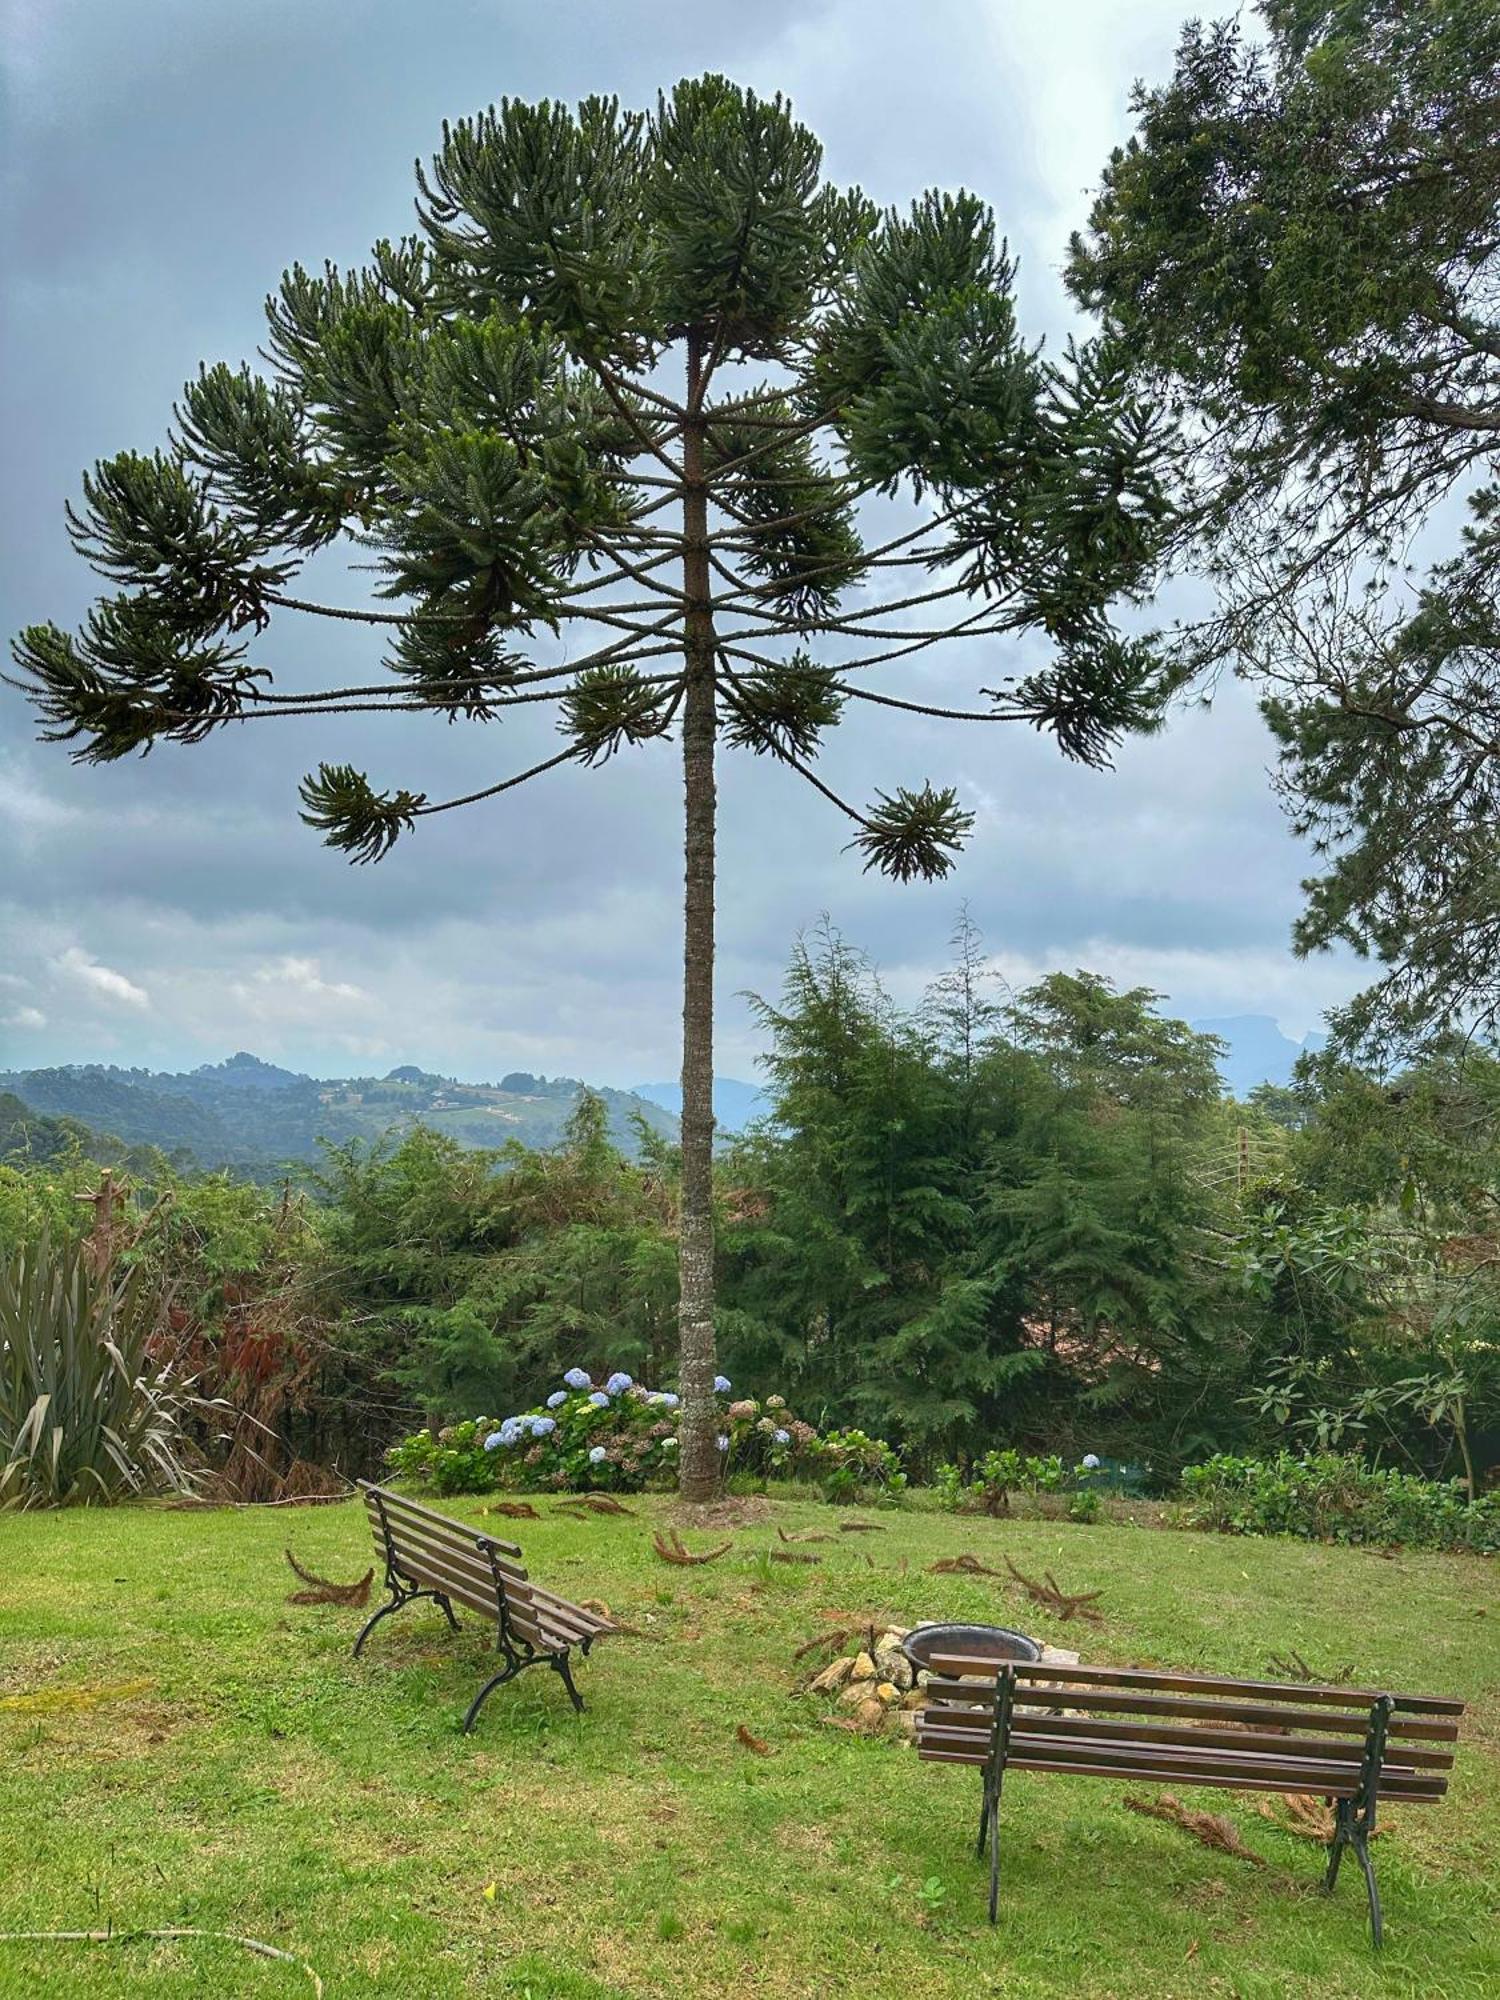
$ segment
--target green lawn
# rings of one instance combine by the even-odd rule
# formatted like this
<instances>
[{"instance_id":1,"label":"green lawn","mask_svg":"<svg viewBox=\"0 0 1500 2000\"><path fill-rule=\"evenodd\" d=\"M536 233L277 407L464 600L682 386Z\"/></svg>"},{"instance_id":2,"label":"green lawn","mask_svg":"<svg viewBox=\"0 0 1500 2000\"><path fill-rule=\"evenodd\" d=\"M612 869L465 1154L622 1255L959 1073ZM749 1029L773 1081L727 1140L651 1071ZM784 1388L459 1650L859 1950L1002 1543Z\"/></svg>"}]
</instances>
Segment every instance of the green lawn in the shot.
<instances>
[{"instance_id":1,"label":"green lawn","mask_svg":"<svg viewBox=\"0 0 1500 2000\"><path fill-rule=\"evenodd\" d=\"M880 1514L885 1534L841 1537L816 1568L768 1564L776 1530L838 1519L813 1503L779 1502L717 1565L669 1569L650 1550L651 1500L632 1518L519 1524L532 1569L571 1597L596 1597L661 1640L608 1640L579 1672L588 1712L575 1720L555 1677L541 1669L493 1696L472 1739L457 1724L487 1666L478 1629L452 1637L430 1604L383 1623L360 1664L348 1657L360 1613L287 1606L286 1543L317 1572L350 1578L369 1561L360 1508L0 1516L0 1930L195 1926L247 1934L296 1953L340 1996L532 1995L534 2000L600 2000L609 1995L1143 1995L1477 1995L1500 1991L1500 1627L1493 1566L1476 1559L1380 1554L1106 1526L960 1521L918 1510ZM978 1804L975 1773L920 1764L904 1742L856 1739L824 1725L791 1655L827 1611L998 1618L1082 1647L1086 1658L1260 1674L1269 1651L1295 1647L1321 1672L1352 1661L1361 1679L1473 1702L1450 1798L1437 1808L1394 1809L1374 1850L1388 1913L1384 1955L1371 1954L1357 1869L1347 1866L1334 1902L1318 1896L1321 1852L1225 1793L1183 1795L1231 1815L1266 1868L1220 1854L1121 1805L1126 1786L1016 1774L1005 1785L1001 1924L991 1931L971 1845ZM306 1974L217 1942L0 1943L0 1993L54 1996L308 1996ZM1009 1587L924 1571L962 1548L1103 1590L1104 1626L1056 1628ZM761 1758L735 1740L741 1722L773 1748Z\"/></svg>"}]
</instances>

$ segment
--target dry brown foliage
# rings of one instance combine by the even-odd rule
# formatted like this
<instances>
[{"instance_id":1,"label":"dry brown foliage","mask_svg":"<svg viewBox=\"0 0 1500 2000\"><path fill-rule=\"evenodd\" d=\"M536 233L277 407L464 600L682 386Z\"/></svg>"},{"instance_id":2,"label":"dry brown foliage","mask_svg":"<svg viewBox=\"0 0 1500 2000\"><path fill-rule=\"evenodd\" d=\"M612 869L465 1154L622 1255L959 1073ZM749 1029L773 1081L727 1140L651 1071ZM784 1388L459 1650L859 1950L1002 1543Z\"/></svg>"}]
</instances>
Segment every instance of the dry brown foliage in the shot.
<instances>
[{"instance_id":1,"label":"dry brown foliage","mask_svg":"<svg viewBox=\"0 0 1500 2000\"><path fill-rule=\"evenodd\" d=\"M374 1574L373 1567L356 1583L340 1584L318 1577L301 1566L288 1547L285 1551L286 1560L294 1573L309 1588L291 1593L286 1600L290 1604L305 1605L329 1603L359 1609L367 1604Z\"/></svg>"},{"instance_id":2,"label":"dry brown foliage","mask_svg":"<svg viewBox=\"0 0 1500 2000\"><path fill-rule=\"evenodd\" d=\"M731 1539L708 1551L697 1553L689 1551L683 1543L679 1531L674 1527L653 1536L653 1547L660 1558L669 1563L681 1565L701 1565L715 1560L727 1553L733 1546Z\"/></svg>"},{"instance_id":3,"label":"dry brown foliage","mask_svg":"<svg viewBox=\"0 0 1500 2000\"><path fill-rule=\"evenodd\" d=\"M1180 1827L1203 1845L1247 1861L1263 1869L1267 1864L1262 1857L1247 1847L1231 1822L1224 1816L1186 1807L1172 1794L1163 1792L1154 1801L1138 1795L1125 1794L1123 1802L1128 1809Z\"/></svg>"}]
</instances>

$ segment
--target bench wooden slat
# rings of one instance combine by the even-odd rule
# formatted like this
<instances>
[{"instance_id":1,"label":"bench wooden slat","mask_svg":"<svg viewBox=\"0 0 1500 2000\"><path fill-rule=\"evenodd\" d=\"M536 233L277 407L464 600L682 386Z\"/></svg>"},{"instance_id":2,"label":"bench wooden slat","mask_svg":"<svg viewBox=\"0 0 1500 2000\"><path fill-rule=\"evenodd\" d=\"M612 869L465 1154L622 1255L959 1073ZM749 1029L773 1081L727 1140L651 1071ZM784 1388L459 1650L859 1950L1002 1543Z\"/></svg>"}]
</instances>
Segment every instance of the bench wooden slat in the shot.
<instances>
[{"instance_id":1,"label":"bench wooden slat","mask_svg":"<svg viewBox=\"0 0 1500 2000\"><path fill-rule=\"evenodd\" d=\"M1029 1681L1056 1681L1167 1692L1206 1693L1216 1691L1261 1702L1278 1702L1346 1707L1353 1703L1368 1706L1388 1691L1380 1688L1290 1684L1238 1679L1217 1675L1089 1665L1063 1666L1046 1663L1016 1662L1017 1691ZM982 1677L993 1685L997 1660L954 1652L936 1655L930 1663L934 1675ZM1421 1695L1397 1695L1392 1698L1398 1714L1462 1717L1466 1704L1458 1699Z\"/></svg>"},{"instance_id":2,"label":"bench wooden slat","mask_svg":"<svg viewBox=\"0 0 1500 2000\"><path fill-rule=\"evenodd\" d=\"M495 1580L487 1561L474 1543L440 1538L430 1532L414 1533L408 1528L391 1523L391 1540L400 1565L408 1557L442 1565L447 1574L466 1579L470 1586L480 1592L491 1619L498 1615ZM528 1581L508 1576L503 1579L508 1610L531 1622L532 1591ZM384 1547L384 1530L371 1512L377 1540Z\"/></svg>"},{"instance_id":3,"label":"bench wooden slat","mask_svg":"<svg viewBox=\"0 0 1500 2000\"><path fill-rule=\"evenodd\" d=\"M484 1535L480 1529L470 1524L449 1519L423 1509L409 1514L392 1507L383 1492L379 1495L366 1495L367 1510L376 1518L380 1518L382 1509L393 1531L443 1545L454 1544L473 1549L481 1540L490 1543L496 1551L497 1565L507 1574L525 1580L527 1573L516 1546Z\"/></svg>"},{"instance_id":4,"label":"bench wooden slat","mask_svg":"<svg viewBox=\"0 0 1500 2000\"><path fill-rule=\"evenodd\" d=\"M494 1580L488 1557L482 1550L479 1538L463 1533L443 1534L427 1525L389 1518L391 1538L398 1548L425 1549L451 1560L458 1568L473 1572L493 1594ZM509 1600L526 1601L534 1589L523 1567L516 1564L498 1564ZM378 1540L386 1531L373 1504L368 1511Z\"/></svg>"},{"instance_id":5,"label":"bench wooden slat","mask_svg":"<svg viewBox=\"0 0 1500 2000\"><path fill-rule=\"evenodd\" d=\"M496 1595L492 1578L479 1583L438 1555L411 1548L397 1551L396 1566L402 1575L407 1575L482 1614L493 1628L498 1618ZM541 1639L541 1621L532 1605L507 1593L506 1614L510 1628L518 1639L535 1647Z\"/></svg>"},{"instance_id":6,"label":"bench wooden slat","mask_svg":"<svg viewBox=\"0 0 1500 2000\"><path fill-rule=\"evenodd\" d=\"M1012 1734L1006 1756L1007 1766L1025 1757L1038 1757L1060 1764L1081 1764L1108 1769L1117 1765L1149 1770L1161 1777L1230 1785L1235 1778L1246 1774L1277 1779L1287 1789L1321 1794L1327 1787L1357 1789L1361 1767L1353 1760L1286 1759L1269 1750L1234 1751L1134 1744L1016 1729ZM919 1731L919 1751L931 1746L959 1752L978 1764L986 1759L988 1744L968 1730L946 1730L940 1723L926 1726ZM1435 1793L1446 1787L1447 1778L1398 1766L1382 1766L1381 1790L1397 1793L1414 1790Z\"/></svg>"},{"instance_id":7,"label":"bench wooden slat","mask_svg":"<svg viewBox=\"0 0 1500 2000\"><path fill-rule=\"evenodd\" d=\"M1017 1710L1014 1727L1030 1736L1082 1736L1092 1740L1179 1746L1192 1749L1265 1750L1272 1755L1361 1764L1365 1741L1313 1736L1267 1736L1240 1729L1114 1721L1097 1716L1051 1715L1044 1717ZM932 1705L921 1712L921 1729L934 1724L949 1730L961 1730L988 1744L991 1723L986 1710ZM1397 1765L1436 1770L1452 1769L1454 1752L1403 1743L1391 1762Z\"/></svg>"},{"instance_id":8,"label":"bench wooden slat","mask_svg":"<svg viewBox=\"0 0 1500 2000\"><path fill-rule=\"evenodd\" d=\"M391 1511L417 1518L444 1529L458 1529L475 1538L484 1531L477 1526L456 1520L392 1490L367 1481L357 1481L358 1485L367 1497L378 1496L382 1504ZM522 1553L518 1544L488 1535L502 1553L513 1559L519 1559Z\"/></svg>"},{"instance_id":9,"label":"bench wooden slat","mask_svg":"<svg viewBox=\"0 0 1500 2000\"><path fill-rule=\"evenodd\" d=\"M1161 1765L1075 1762L1028 1755L1007 1759L1006 1767L1053 1774L1127 1781L1159 1782L1174 1774L1178 1782L1211 1789L1282 1793L1311 1792L1318 1797L1351 1798L1357 1794L1357 1781L1342 1779L1309 1787L1302 1779L1245 1772L1226 1776L1189 1776L1164 1772ZM959 1764L973 1769L979 1761L965 1751L934 1748L923 1753L926 1761ZM1429 1790L1400 1791L1392 1795L1402 1804L1436 1803L1444 1793L1436 1786Z\"/></svg>"},{"instance_id":10,"label":"bench wooden slat","mask_svg":"<svg viewBox=\"0 0 1500 2000\"><path fill-rule=\"evenodd\" d=\"M1220 1699L1216 1687L1205 1699L1184 1693L1140 1693L1102 1688L1096 1684L1070 1686L1066 1678L1071 1669L1063 1669L1044 1687L1018 1684L1014 1706L1018 1715L1054 1708L1076 1709L1091 1713L1138 1714L1163 1718L1188 1717L1212 1722L1253 1724L1276 1730L1303 1729L1363 1739L1369 1721L1366 1715L1334 1715L1325 1709L1300 1710L1259 1702L1238 1702ZM1388 1734L1396 1738L1440 1742L1456 1741L1459 1726L1454 1722L1403 1717L1393 1717ZM990 1685L932 1680L928 1691L950 1701L985 1709L994 1705L993 1661Z\"/></svg>"}]
</instances>

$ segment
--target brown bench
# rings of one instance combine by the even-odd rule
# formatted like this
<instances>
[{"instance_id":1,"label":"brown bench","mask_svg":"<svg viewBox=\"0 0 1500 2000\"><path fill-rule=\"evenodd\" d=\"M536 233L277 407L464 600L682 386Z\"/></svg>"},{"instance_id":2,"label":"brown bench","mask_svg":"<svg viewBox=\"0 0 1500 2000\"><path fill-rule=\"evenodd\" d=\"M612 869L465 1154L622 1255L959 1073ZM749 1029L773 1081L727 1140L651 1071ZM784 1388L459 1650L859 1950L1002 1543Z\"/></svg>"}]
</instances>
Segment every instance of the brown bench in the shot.
<instances>
[{"instance_id":1,"label":"brown bench","mask_svg":"<svg viewBox=\"0 0 1500 2000\"><path fill-rule=\"evenodd\" d=\"M1353 1848L1366 1882L1374 1943L1381 1943L1382 1917L1368 1844L1375 1827L1377 1801L1433 1803L1446 1793L1463 1702L1435 1697L1395 1695L1374 1690L1259 1682L1204 1675L1100 1667L1010 1663L948 1653L934 1658L928 1706L917 1714L916 1742L923 1759L980 1766L985 1773L977 1854L989 1843L991 1922L997 1913L1000 1791L1006 1769L1322 1796L1335 1806L1324 1891L1332 1892L1345 1847Z\"/></svg>"},{"instance_id":2,"label":"brown bench","mask_svg":"<svg viewBox=\"0 0 1500 2000\"><path fill-rule=\"evenodd\" d=\"M586 1657L595 1638L613 1629L609 1620L551 1593L529 1579L516 1544L497 1540L380 1486L359 1481L391 1600L375 1612L358 1636L353 1651L357 1659L376 1623L424 1596L435 1600L455 1630L459 1629L453 1608L456 1602L496 1622L497 1648L506 1664L476 1695L464 1719L464 1731L470 1731L487 1696L529 1666L546 1663L560 1676L577 1711L585 1706L570 1675L569 1652L575 1644Z\"/></svg>"}]
</instances>

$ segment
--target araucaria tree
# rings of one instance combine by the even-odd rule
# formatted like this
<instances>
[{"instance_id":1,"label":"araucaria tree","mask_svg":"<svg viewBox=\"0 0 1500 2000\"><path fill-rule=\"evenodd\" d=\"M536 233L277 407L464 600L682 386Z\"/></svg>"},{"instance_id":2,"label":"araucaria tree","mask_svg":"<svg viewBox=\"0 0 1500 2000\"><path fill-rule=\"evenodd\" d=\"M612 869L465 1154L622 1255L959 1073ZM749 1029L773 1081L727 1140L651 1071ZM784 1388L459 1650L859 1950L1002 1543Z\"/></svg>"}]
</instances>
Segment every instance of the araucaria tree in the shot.
<instances>
[{"instance_id":1,"label":"araucaria tree","mask_svg":"<svg viewBox=\"0 0 1500 2000\"><path fill-rule=\"evenodd\" d=\"M851 700L927 715L948 712L865 683L944 641L1033 634L1031 671L995 680L958 720L1027 722L1052 731L1065 755L1100 764L1117 736L1158 722L1165 684L1146 642L1117 635L1108 611L1143 590L1162 532L1158 427L1108 341L1048 361L1017 331L1010 262L989 209L972 195L929 192L900 214L822 181L820 144L789 110L714 76L681 83L647 115L595 97L576 107L511 102L451 126L418 183L418 235L377 245L366 269L289 272L269 304L268 374L208 365L184 389L166 449L99 462L69 518L76 546L115 586L76 635L32 625L13 651L49 734L96 762L269 716L435 711L491 729L522 704L556 703L561 742L554 755L460 800L376 786L345 762L324 763L303 785L304 818L356 861L376 860L424 817L497 796L569 760L589 763L675 733L683 768L685 883L679 1308L682 1490L700 1498L716 1484L712 1064L716 745L774 759L828 797L866 863L900 880L944 874L971 821L950 787L899 789L862 808L838 798L812 769L821 739ZM288 690L260 658L267 627L297 613L385 628L385 677L367 684ZM302 559L341 538L378 564L383 609L318 605L292 588ZM909 503L904 526L866 496Z\"/></svg>"}]
</instances>

